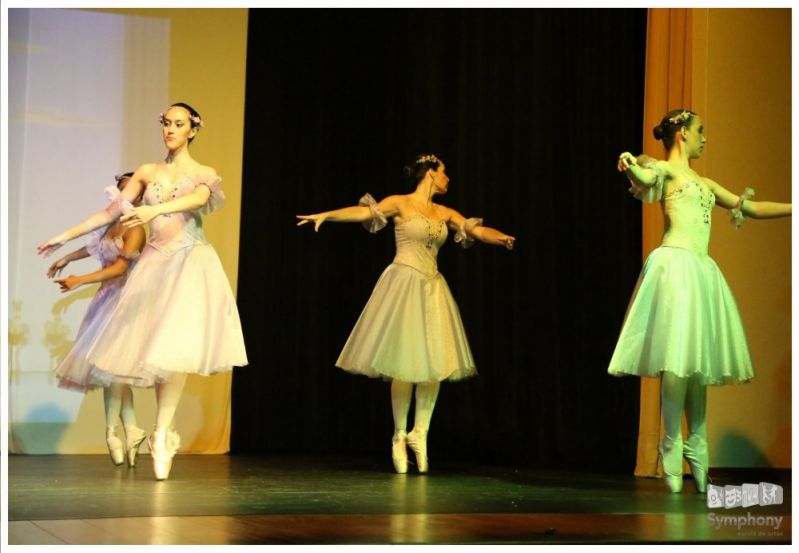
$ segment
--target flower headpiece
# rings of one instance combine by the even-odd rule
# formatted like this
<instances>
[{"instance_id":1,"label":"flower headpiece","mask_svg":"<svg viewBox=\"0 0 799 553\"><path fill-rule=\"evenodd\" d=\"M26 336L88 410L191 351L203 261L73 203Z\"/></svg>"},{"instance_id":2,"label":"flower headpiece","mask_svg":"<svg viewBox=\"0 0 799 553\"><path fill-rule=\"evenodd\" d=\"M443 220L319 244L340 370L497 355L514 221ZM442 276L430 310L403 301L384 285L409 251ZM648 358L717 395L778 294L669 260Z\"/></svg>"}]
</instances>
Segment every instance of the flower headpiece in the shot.
<instances>
[{"instance_id":1,"label":"flower headpiece","mask_svg":"<svg viewBox=\"0 0 799 553\"><path fill-rule=\"evenodd\" d=\"M199 116L193 115L189 112L189 118L192 124L192 127L204 128L204 124ZM165 113L163 112L159 114L159 123L164 125ZM175 107L181 107L180 105Z\"/></svg>"},{"instance_id":2,"label":"flower headpiece","mask_svg":"<svg viewBox=\"0 0 799 553\"><path fill-rule=\"evenodd\" d=\"M436 156L432 154L427 154L429 155L422 156L418 158L415 162L415 164L418 164L428 162L435 163L439 163L440 161Z\"/></svg>"},{"instance_id":3,"label":"flower headpiece","mask_svg":"<svg viewBox=\"0 0 799 553\"><path fill-rule=\"evenodd\" d=\"M676 125L681 125L690 119L694 115L691 111L684 110L679 114L668 119L669 123Z\"/></svg>"}]
</instances>

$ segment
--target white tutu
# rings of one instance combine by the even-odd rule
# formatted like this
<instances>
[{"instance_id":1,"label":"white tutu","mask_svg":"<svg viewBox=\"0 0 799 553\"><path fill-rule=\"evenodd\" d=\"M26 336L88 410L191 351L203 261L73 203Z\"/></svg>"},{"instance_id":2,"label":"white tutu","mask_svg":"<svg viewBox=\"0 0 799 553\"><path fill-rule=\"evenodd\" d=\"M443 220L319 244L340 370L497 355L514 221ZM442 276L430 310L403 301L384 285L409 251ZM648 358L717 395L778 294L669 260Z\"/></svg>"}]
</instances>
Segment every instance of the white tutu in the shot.
<instances>
[{"instance_id":1,"label":"white tutu","mask_svg":"<svg viewBox=\"0 0 799 553\"><path fill-rule=\"evenodd\" d=\"M393 263L386 268L375 287L336 363L338 367L351 372L368 376L417 383L460 380L477 374L458 308L444 278L437 270L437 252L446 240L448 232L445 222L431 220L420 213L395 226L396 255ZM386 225L386 219L376 206L374 199L368 194L361 199L361 205L369 206L372 211L372 219L363 224L373 233ZM471 244L465 229L481 223L481 219L469 219L455 238L465 246Z\"/></svg>"},{"instance_id":2,"label":"white tutu","mask_svg":"<svg viewBox=\"0 0 799 553\"><path fill-rule=\"evenodd\" d=\"M59 387L85 392L89 389L105 385L102 380L98 379L86 357L88 352L116 306L131 267L135 266L135 259L139 256L137 252L129 258L129 270L123 274L103 282L90 303L85 314L73 345L69 352L54 370ZM99 260L103 268L115 262L123 253L124 242L120 235L110 239L106 234L110 227L104 227L91 232L87 238L86 249L89 254ZM106 192L109 199L119 201L119 191L114 187L107 187Z\"/></svg>"},{"instance_id":3,"label":"white tutu","mask_svg":"<svg viewBox=\"0 0 799 553\"><path fill-rule=\"evenodd\" d=\"M753 366L741 320L732 293L713 259L683 248L662 246L653 251L648 258L639 277L608 372L615 375L657 376L666 370L682 377L701 375L703 383L710 385L745 382L753 378Z\"/></svg>"},{"instance_id":4,"label":"white tutu","mask_svg":"<svg viewBox=\"0 0 799 553\"><path fill-rule=\"evenodd\" d=\"M477 374L474 362L457 306L443 276L439 272L430 278L410 266L393 263L384 271L343 349L335 365L352 373L416 383L463 379Z\"/></svg>"},{"instance_id":5,"label":"white tutu","mask_svg":"<svg viewBox=\"0 0 799 553\"><path fill-rule=\"evenodd\" d=\"M219 186L221 181L220 177L184 176L166 190L157 182L148 184L143 200L149 205L185 195L201 185L211 189L211 196L203 211L174 213L157 217L150 223L151 236L136 266L131 272L117 304L87 355L89 363L95 366L95 378L106 383L121 382L148 388L158 381L168 381L172 373L212 374L248 364L239 317L233 294L217 254L207 242L202 232L202 214L222 206L224 197Z\"/></svg>"}]
</instances>

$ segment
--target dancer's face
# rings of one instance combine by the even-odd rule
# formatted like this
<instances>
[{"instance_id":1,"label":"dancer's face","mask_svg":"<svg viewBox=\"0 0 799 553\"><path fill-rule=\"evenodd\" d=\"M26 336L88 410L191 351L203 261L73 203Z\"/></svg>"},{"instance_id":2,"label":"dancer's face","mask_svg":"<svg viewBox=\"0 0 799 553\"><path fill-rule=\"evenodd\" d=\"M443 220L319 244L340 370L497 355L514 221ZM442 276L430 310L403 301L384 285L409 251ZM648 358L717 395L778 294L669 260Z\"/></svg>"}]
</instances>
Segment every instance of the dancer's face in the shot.
<instances>
[{"instance_id":1,"label":"dancer's face","mask_svg":"<svg viewBox=\"0 0 799 553\"><path fill-rule=\"evenodd\" d=\"M448 188L449 178L445 172L445 166L443 162L439 162L438 170L432 171L431 169L431 174L433 181L433 185L437 194L446 194Z\"/></svg>"},{"instance_id":2,"label":"dancer's face","mask_svg":"<svg viewBox=\"0 0 799 553\"><path fill-rule=\"evenodd\" d=\"M681 129L683 136L686 152L689 158L699 158L703 152L707 140L704 134L704 127L702 119L698 116L693 116L690 121L690 125Z\"/></svg>"},{"instance_id":3,"label":"dancer's face","mask_svg":"<svg viewBox=\"0 0 799 553\"><path fill-rule=\"evenodd\" d=\"M164 142L168 149L173 150L177 149L187 144L189 139L194 137L197 131L191 126L190 115L188 111L181 107L171 107L164 115L162 123L162 129Z\"/></svg>"}]
</instances>

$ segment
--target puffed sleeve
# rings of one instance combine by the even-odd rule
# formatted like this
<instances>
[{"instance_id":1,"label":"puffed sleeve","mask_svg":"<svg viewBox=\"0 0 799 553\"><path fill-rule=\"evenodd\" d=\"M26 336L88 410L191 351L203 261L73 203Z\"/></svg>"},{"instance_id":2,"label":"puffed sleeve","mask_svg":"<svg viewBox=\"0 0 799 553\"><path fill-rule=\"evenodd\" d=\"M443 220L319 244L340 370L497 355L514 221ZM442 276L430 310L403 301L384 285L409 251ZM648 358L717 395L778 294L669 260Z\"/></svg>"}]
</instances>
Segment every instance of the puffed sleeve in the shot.
<instances>
[{"instance_id":1,"label":"puffed sleeve","mask_svg":"<svg viewBox=\"0 0 799 553\"><path fill-rule=\"evenodd\" d=\"M656 178L655 184L649 187L638 184L628 175L631 186L628 191L637 199L645 203L654 203L660 201L662 197L663 186L665 181L665 173L657 164L656 160L641 153L637 158L637 162L640 167L652 170Z\"/></svg>"},{"instance_id":2,"label":"puffed sleeve","mask_svg":"<svg viewBox=\"0 0 799 553\"><path fill-rule=\"evenodd\" d=\"M198 210L204 215L222 208L225 202L225 195L221 188L222 178L217 175L199 175L194 178L194 187L205 186L209 189L211 193L206 204Z\"/></svg>"},{"instance_id":3,"label":"puffed sleeve","mask_svg":"<svg viewBox=\"0 0 799 553\"><path fill-rule=\"evenodd\" d=\"M373 197L368 193L367 193L359 199L359 206L364 206L369 208L371 213L371 218L362 223L365 228L371 233L375 233L383 228L387 225L387 219L377 206L377 203Z\"/></svg>"},{"instance_id":4,"label":"puffed sleeve","mask_svg":"<svg viewBox=\"0 0 799 553\"><path fill-rule=\"evenodd\" d=\"M483 224L483 218L470 218L464 220L460 226L454 237L454 241L459 244L464 248L469 248L474 244L475 240L470 233L474 228Z\"/></svg>"},{"instance_id":5,"label":"puffed sleeve","mask_svg":"<svg viewBox=\"0 0 799 553\"><path fill-rule=\"evenodd\" d=\"M122 214L126 214L135 209L131 202L122 196L120 191L116 186L112 185L104 188L104 193L107 200L112 204L116 203L119 207Z\"/></svg>"},{"instance_id":6,"label":"puffed sleeve","mask_svg":"<svg viewBox=\"0 0 799 553\"><path fill-rule=\"evenodd\" d=\"M736 206L728 211L731 222L737 229L743 224L745 217L742 211L743 201L750 199L755 195L755 191L748 186L740 196Z\"/></svg>"}]
</instances>

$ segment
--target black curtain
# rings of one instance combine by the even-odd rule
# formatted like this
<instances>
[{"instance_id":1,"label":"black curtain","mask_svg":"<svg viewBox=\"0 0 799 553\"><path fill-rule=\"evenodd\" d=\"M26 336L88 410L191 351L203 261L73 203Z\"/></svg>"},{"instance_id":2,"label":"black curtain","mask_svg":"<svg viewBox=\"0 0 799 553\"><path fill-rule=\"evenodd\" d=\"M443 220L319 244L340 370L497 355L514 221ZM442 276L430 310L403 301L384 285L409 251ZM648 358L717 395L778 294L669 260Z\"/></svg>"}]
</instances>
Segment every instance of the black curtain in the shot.
<instances>
[{"instance_id":1,"label":"black curtain","mask_svg":"<svg viewBox=\"0 0 799 553\"><path fill-rule=\"evenodd\" d=\"M634 466L638 415L638 379L609 377L606 370L641 263L641 208L614 167L619 152L641 150L646 9L251 9L249 19L242 223L238 297L250 365L234 372L232 452L380 453L388 457L393 428L388 383L340 371L333 365L379 275L394 256L393 226L371 236L358 224L326 223L316 235L310 227L295 228L295 215L354 205L366 191L377 198L405 192L400 168L418 153L434 153L445 161L451 181L449 194L436 200L517 237L514 252L481 244L465 251L451 241L441 249L438 264L458 303L480 375L469 381L443 384L429 435L430 457L546 467L581 467L628 471Z\"/></svg>"}]
</instances>

